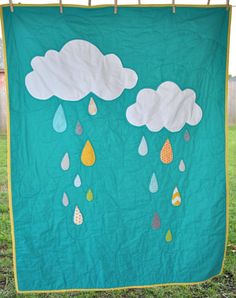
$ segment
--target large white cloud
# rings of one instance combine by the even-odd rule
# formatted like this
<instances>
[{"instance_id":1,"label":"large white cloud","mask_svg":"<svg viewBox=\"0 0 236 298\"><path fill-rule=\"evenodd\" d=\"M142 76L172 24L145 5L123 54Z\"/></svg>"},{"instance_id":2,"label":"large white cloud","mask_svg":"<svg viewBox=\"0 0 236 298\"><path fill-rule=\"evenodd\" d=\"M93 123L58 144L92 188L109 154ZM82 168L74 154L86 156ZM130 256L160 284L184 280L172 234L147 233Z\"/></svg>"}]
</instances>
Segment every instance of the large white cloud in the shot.
<instances>
[{"instance_id":1,"label":"large white cloud","mask_svg":"<svg viewBox=\"0 0 236 298\"><path fill-rule=\"evenodd\" d=\"M186 123L193 126L198 124L202 117L202 111L199 105L195 102L196 98L196 95L194 91L190 89L181 90L175 82L166 81L159 86L156 90L146 88L141 90L137 95L136 102L127 108L126 115L127 119L133 126L141 126L146 125L150 131L157 132L164 128L172 132L180 131Z\"/></svg>"},{"instance_id":2,"label":"large white cloud","mask_svg":"<svg viewBox=\"0 0 236 298\"><path fill-rule=\"evenodd\" d=\"M25 79L26 86L30 94L37 99L46 100L55 95L63 100L74 101L80 100L91 92L95 94L99 97L105 100L113 100L121 95L124 89L132 89L136 84L138 78L136 72L128 68L124 68L120 59L114 54L103 55L101 51L96 46L89 42L84 40L72 40L65 44L62 49L58 52L54 50L48 50L44 57L38 56L32 59L31 64L33 71L28 74Z\"/></svg>"}]
</instances>

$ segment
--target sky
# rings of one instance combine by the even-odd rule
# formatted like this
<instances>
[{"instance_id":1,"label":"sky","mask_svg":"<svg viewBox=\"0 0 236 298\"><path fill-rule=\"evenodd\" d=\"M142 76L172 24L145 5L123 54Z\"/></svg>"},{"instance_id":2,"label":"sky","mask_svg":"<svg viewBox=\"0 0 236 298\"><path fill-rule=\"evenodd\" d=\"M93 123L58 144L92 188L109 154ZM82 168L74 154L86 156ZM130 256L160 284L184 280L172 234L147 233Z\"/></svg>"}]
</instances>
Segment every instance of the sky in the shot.
<instances>
[{"instance_id":1,"label":"sky","mask_svg":"<svg viewBox=\"0 0 236 298\"><path fill-rule=\"evenodd\" d=\"M236 76L236 7L233 7L232 15L231 28L230 52L229 63L229 72L232 76ZM28 4L32 3L36 4L53 3L57 3L60 1L58 0L47 0L49 1L41 0L24 0L20 2L23 3ZM195 0L176 0L176 4L207 4L207 0L203 1ZM88 3L88 0L63 0L61 1L65 4L83 4L83 5ZM164 0L161 1L141 0L142 5L143 4L151 4L149 3L156 4L163 4L168 3L168 4L172 2L172 0L168 1ZM115 1L103 0L91 0L92 4L92 5L107 4L113 4L114 2ZM137 4L139 0L118 0L118 4ZM210 4L224 4L227 2L220 0L211 0ZM6 0L2 0L1 3L6 4L10 2ZM236 6L236 0L234 0L229 3ZM18 0L14 2L18 3ZM1 32L0 35L1 37Z\"/></svg>"}]
</instances>

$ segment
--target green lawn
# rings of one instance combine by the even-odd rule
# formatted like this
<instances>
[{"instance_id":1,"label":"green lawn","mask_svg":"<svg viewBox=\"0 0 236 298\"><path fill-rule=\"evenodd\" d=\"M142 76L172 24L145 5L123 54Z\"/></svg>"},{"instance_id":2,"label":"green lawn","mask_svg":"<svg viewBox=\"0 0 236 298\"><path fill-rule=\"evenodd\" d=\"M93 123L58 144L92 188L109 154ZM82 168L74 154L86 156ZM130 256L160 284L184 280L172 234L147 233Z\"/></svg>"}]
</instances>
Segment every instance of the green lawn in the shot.
<instances>
[{"instance_id":1,"label":"green lawn","mask_svg":"<svg viewBox=\"0 0 236 298\"><path fill-rule=\"evenodd\" d=\"M66 294L47 294L35 295L31 294L23 295L19 295L15 294L12 266L11 237L7 193L7 176L6 153L6 136L0 136L0 297L75 297L130 297L172 297L176 298L181 297L236 297L236 127L231 127L229 130L229 172L230 194L230 203L229 214L230 218L229 223L229 235L227 251L227 256L225 262L224 274L222 275L202 284L194 286L176 286L156 287L145 289L138 289L114 291L94 292L86 292Z\"/></svg>"}]
</instances>

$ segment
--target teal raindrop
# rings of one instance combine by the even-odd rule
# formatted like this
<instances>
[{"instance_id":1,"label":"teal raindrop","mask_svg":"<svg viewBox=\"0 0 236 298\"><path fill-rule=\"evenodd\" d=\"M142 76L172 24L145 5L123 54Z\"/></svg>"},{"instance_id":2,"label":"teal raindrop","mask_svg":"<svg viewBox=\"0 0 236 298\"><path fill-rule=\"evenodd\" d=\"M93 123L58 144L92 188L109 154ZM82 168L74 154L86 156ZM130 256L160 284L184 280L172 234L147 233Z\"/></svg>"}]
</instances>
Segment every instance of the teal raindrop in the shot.
<instances>
[{"instance_id":1,"label":"teal raindrop","mask_svg":"<svg viewBox=\"0 0 236 298\"><path fill-rule=\"evenodd\" d=\"M55 113L53 120L53 127L56 132L61 133L65 131L67 127L67 124L64 111L62 106L61 103L58 107L56 112Z\"/></svg>"},{"instance_id":2,"label":"teal raindrop","mask_svg":"<svg viewBox=\"0 0 236 298\"><path fill-rule=\"evenodd\" d=\"M158 190L158 184L157 179L155 173L153 173L150 181L149 190L151 193L156 193Z\"/></svg>"},{"instance_id":3,"label":"teal raindrop","mask_svg":"<svg viewBox=\"0 0 236 298\"><path fill-rule=\"evenodd\" d=\"M140 143L138 150L138 153L142 156L143 156L147 155L148 151L148 148L146 140L144 136L143 136Z\"/></svg>"}]
</instances>

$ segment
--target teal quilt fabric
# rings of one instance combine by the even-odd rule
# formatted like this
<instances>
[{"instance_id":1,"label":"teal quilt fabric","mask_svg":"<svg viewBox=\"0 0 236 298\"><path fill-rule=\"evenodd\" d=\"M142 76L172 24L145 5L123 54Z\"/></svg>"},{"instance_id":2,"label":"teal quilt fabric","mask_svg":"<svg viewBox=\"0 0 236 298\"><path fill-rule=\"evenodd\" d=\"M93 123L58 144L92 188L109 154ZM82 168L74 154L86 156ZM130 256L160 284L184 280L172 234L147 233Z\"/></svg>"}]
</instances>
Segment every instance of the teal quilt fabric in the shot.
<instances>
[{"instance_id":1,"label":"teal quilt fabric","mask_svg":"<svg viewBox=\"0 0 236 298\"><path fill-rule=\"evenodd\" d=\"M16 286L18 291L58 291L86 289L108 289L169 284L184 284L201 282L219 274L222 269L227 231L226 176L226 129L226 99L228 30L231 10L224 7L177 7L174 14L171 7L145 6L120 6L116 15L112 6L88 7L65 6L61 14L58 6L38 6L17 5L12 13L7 5L2 7L2 19L6 44L9 102L9 135L10 205L11 209Z\"/></svg>"}]
</instances>

